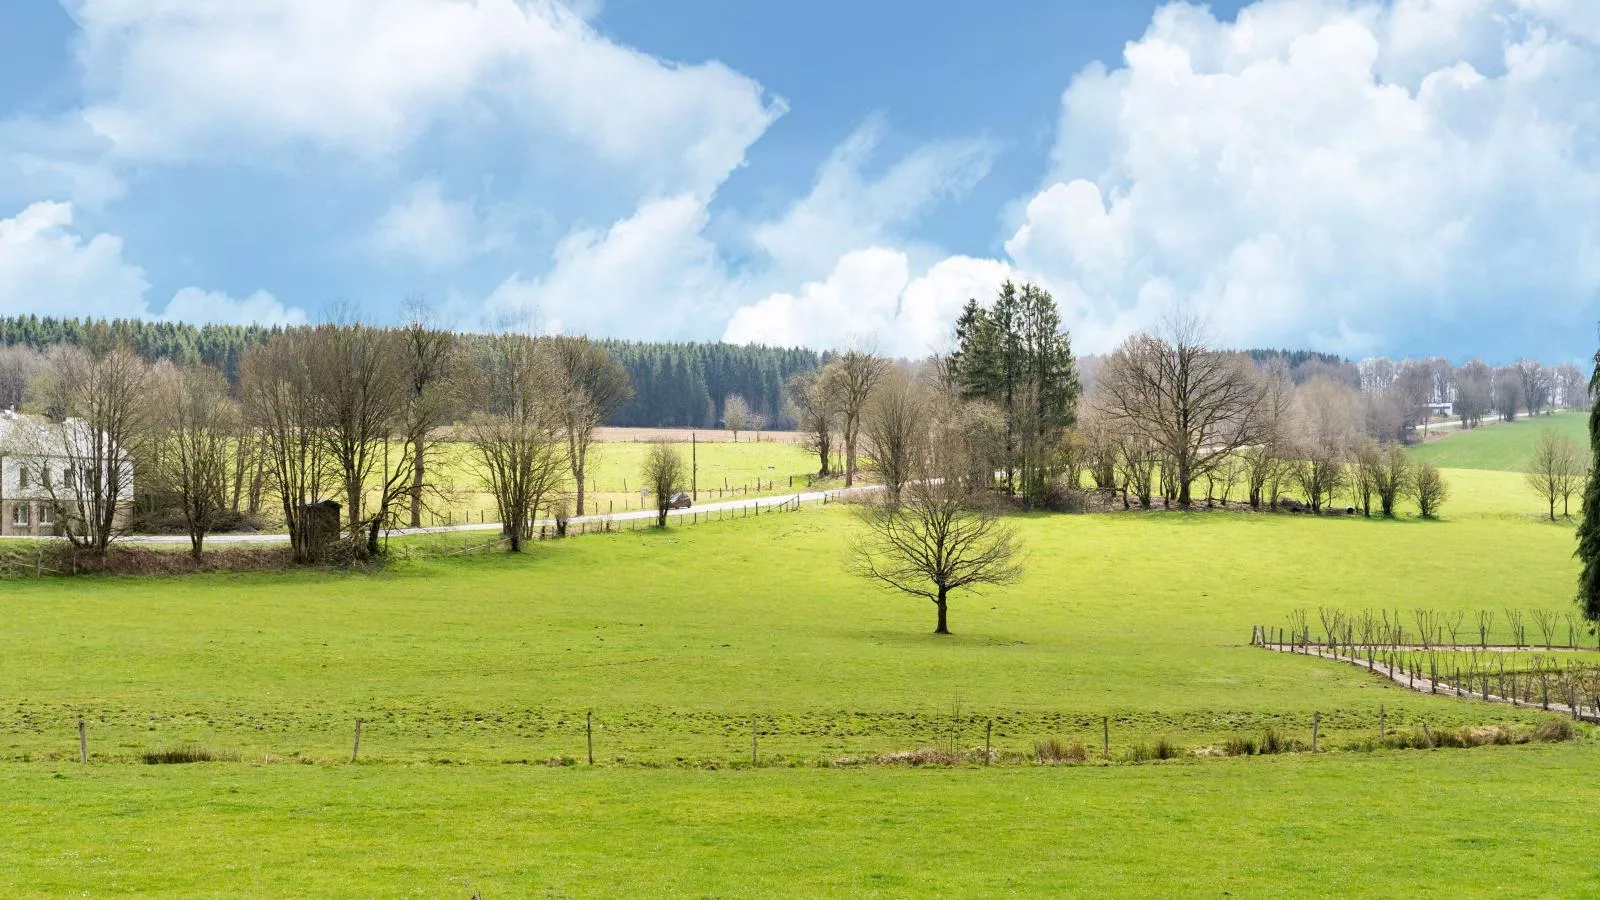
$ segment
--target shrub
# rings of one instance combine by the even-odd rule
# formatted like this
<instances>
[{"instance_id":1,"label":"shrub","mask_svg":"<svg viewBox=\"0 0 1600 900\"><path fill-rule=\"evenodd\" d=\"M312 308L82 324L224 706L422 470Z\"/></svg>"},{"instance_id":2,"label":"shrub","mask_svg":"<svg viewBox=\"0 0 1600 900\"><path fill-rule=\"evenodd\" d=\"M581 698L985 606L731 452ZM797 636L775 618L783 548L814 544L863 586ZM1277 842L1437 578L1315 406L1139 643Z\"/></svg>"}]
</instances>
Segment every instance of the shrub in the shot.
<instances>
[{"instance_id":1,"label":"shrub","mask_svg":"<svg viewBox=\"0 0 1600 900\"><path fill-rule=\"evenodd\" d=\"M1053 736L1034 743L1034 760L1039 763L1084 762L1088 759L1087 749L1081 741L1075 741L1066 745L1058 738Z\"/></svg>"},{"instance_id":2,"label":"shrub","mask_svg":"<svg viewBox=\"0 0 1600 900\"><path fill-rule=\"evenodd\" d=\"M1273 728L1268 728L1264 733L1259 746L1259 753L1265 755L1272 755L1289 752L1289 742L1284 738Z\"/></svg>"},{"instance_id":3,"label":"shrub","mask_svg":"<svg viewBox=\"0 0 1600 900\"><path fill-rule=\"evenodd\" d=\"M150 765L202 763L215 761L224 758L205 748L196 746L151 751L147 751L141 755L143 762Z\"/></svg>"},{"instance_id":4,"label":"shrub","mask_svg":"<svg viewBox=\"0 0 1600 900\"><path fill-rule=\"evenodd\" d=\"M1184 755L1184 750L1173 742L1165 738L1161 738L1156 743L1153 749L1154 758L1161 760L1168 760L1177 758Z\"/></svg>"},{"instance_id":5,"label":"shrub","mask_svg":"<svg viewBox=\"0 0 1600 900\"><path fill-rule=\"evenodd\" d=\"M1552 718L1545 721L1535 728L1531 736L1532 740L1542 742L1562 742L1574 740L1577 735L1576 729L1568 719Z\"/></svg>"},{"instance_id":6,"label":"shrub","mask_svg":"<svg viewBox=\"0 0 1600 900\"><path fill-rule=\"evenodd\" d=\"M1223 749L1224 754L1228 756L1249 756L1257 754L1257 746L1255 741L1249 737L1235 736L1229 738L1225 743Z\"/></svg>"}]
</instances>

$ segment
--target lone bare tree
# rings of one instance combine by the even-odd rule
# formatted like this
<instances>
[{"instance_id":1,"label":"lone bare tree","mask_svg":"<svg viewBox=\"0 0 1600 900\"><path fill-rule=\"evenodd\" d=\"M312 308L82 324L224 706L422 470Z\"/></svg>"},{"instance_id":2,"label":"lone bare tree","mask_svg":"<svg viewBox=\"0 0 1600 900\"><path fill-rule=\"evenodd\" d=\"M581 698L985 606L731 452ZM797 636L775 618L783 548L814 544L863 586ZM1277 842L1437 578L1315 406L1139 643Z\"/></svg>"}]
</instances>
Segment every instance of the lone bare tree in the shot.
<instances>
[{"instance_id":1,"label":"lone bare tree","mask_svg":"<svg viewBox=\"0 0 1600 900\"><path fill-rule=\"evenodd\" d=\"M1200 320L1181 314L1168 321L1159 335L1139 334L1124 342L1105 363L1100 378L1102 409L1116 428L1144 433L1156 447L1170 470L1163 475L1171 479L1179 508L1192 507L1192 483L1239 449L1259 443L1264 433L1261 409L1265 399L1265 386L1254 377L1245 356L1209 349Z\"/></svg>"},{"instance_id":2,"label":"lone bare tree","mask_svg":"<svg viewBox=\"0 0 1600 900\"><path fill-rule=\"evenodd\" d=\"M851 349L835 358L825 369L824 377L832 380L831 386L837 398L845 450L845 487L853 486L857 472L860 429L868 401L888 370L888 363L871 351L860 349Z\"/></svg>"},{"instance_id":3,"label":"lone bare tree","mask_svg":"<svg viewBox=\"0 0 1600 900\"><path fill-rule=\"evenodd\" d=\"M221 515L228 510L232 465L240 423L239 407L228 395L228 385L218 370L196 366L182 369L168 368L159 373L153 395L156 401L154 437L158 450L151 454L157 480L179 499L191 544L191 554L197 562L201 558L205 537L214 530Z\"/></svg>"},{"instance_id":4,"label":"lone bare tree","mask_svg":"<svg viewBox=\"0 0 1600 900\"><path fill-rule=\"evenodd\" d=\"M863 507L864 532L855 542L850 566L853 573L909 595L930 600L938 611L935 634L948 635L948 606L950 595L957 590L1014 584L1022 577L1021 548L1012 530L955 479L920 478L907 485L898 503L880 502Z\"/></svg>"},{"instance_id":5,"label":"lone bare tree","mask_svg":"<svg viewBox=\"0 0 1600 900\"><path fill-rule=\"evenodd\" d=\"M554 369L554 401L561 415L568 448L567 456L575 488L574 498L578 515L585 514L587 462L597 429L633 397L633 387L627 371L605 348L584 337L557 337L545 339L550 346Z\"/></svg>"},{"instance_id":6,"label":"lone bare tree","mask_svg":"<svg viewBox=\"0 0 1600 900\"><path fill-rule=\"evenodd\" d=\"M724 426L733 433L734 442L737 443L739 431L758 431L766 425L765 417L755 410L743 396L734 394L727 397L724 404Z\"/></svg>"},{"instance_id":7,"label":"lone bare tree","mask_svg":"<svg viewBox=\"0 0 1600 900\"><path fill-rule=\"evenodd\" d=\"M1586 475L1580 453L1575 442L1548 427L1542 431L1525 476L1528 486L1547 503L1549 519L1555 521L1557 500L1563 504L1563 516L1570 515L1570 500L1574 494L1582 493Z\"/></svg>"},{"instance_id":8,"label":"lone bare tree","mask_svg":"<svg viewBox=\"0 0 1600 900\"><path fill-rule=\"evenodd\" d=\"M559 497L569 469L562 411L557 407L554 363L534 337L507 331L490 337L477 348L468 383L476 410L462 429L472 450L481 482L495 499L504 535L512 552L520 552L533 534L534 522L540 509Z\"/></svg>"},{"instance_id":9,"label":"lone bare tree","mask_svg":"<svg viewBox=\"0 0 1600 900\"><path fill-rule=\"evenodd\" d=\"M666 529L674 495L682 491L686 468L682 455L675 447L666 443L654 443L645 456L642 473L645 485L654 493L657 515L657 526Z\"/></svg>"}]
</instances>

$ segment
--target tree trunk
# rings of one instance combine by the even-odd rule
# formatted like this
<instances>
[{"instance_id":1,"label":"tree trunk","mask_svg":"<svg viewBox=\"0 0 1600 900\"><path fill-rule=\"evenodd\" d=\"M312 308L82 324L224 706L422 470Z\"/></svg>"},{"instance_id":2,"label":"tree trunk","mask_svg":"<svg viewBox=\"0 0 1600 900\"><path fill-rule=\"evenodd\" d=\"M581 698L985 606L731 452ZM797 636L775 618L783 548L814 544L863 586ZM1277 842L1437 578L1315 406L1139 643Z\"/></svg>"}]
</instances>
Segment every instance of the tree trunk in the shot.
<instances>
[{"instance_id":1,"label":"tree trunk","mask_svg":"<svg viewBox=\"0 0 1600 900\"><path fill-rule=\"evenodd\" d=\"M934 633L941 635L950 635L947 622L947 606L946 593L942 588L936 601L935 600L937 611L937 626Z\"/></svg>"},{"instance_id":2,"label":"tree trunk","mask_svg":"<svg viewBox=\"0 0 1600 900\"><path fill-rule=\"evenodd\" d=\"M374 518L370 524L368 529L367 546L367 553L369 557L376 557L379 552L379 538L381 519Z\"/></svg>"},{"instance_id":3,"label":"tree trunk","mask_svg":"<svg viewBox=\"0 0 1600 900\"><path fill-rule=\"evenodd\" d=\"M575 500L576 504L576 515L581 517L586 514L585 505L585 463L581 455L573 457L573 471L576 482Z\"/></svg>"},{"instance_id":4,"label":"tree trunk","mask_svg":"<svg viewBox=\"0 0 1600 900\"><path fill-rule=\"evenodd\" d=\"M410 517L409 524L411 528L420 528L422 524L422 503L423 487L425 476L425 462L422 451L422 441L413 441L413 476L410 491Z\"/></svg>"}]
</instances>

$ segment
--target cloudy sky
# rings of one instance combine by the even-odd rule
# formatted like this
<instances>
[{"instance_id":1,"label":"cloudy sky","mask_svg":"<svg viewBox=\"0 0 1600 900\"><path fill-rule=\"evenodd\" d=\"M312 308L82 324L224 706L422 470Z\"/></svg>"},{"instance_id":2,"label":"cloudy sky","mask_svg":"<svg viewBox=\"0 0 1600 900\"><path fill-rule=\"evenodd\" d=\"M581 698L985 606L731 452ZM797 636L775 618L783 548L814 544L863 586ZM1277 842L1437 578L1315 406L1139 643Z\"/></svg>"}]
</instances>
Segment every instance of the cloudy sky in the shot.
<instances>
[{"instance_id":1,"label":"cloudy sky","mask_svg":"<svg viewBox=\"0 0 1600 900\"><path fill-rule=\"evenodd\" d=\"M1308 347L1337 352L1569 359L1591 355L1600 313L1600 6L1595 0L1225 0L1208 4L1083 0L767 0L6 0L0 10L0 312L270 322L315 321L337 305L392 322L408 295L422 294L462 328L533 314L549 329L640 339L716 339L828 348L862 340L910 356L942 345L955 310L1009 278L1037 280L1055 293L1080 351L1102 351L1179 304L1201 311L1228 344Z\"/></svg>"}]
</instances>

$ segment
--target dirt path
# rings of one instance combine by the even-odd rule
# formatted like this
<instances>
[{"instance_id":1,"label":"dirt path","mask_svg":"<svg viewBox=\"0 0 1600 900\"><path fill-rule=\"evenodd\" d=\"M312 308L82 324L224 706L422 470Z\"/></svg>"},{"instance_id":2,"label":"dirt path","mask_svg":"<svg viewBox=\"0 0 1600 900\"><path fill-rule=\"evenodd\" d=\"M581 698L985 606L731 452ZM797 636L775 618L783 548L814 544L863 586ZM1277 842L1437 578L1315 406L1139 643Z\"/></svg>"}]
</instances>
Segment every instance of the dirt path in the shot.
<instances>
[{"instance_id":1,"label":"dirt path","mask_svg":"<svg viewBox=\"0 0 1600 900\"><path fill-rule=\"evenodd\" d=\"M1506 703L1523 708L1534 708L1566 714L1585 722L1600 723L1600 707L1584 706L1580 697L1576 706L1551 700L1545 704L1543 696L1536 702L1524 697L1504 696L1490 691L1488 684L1490 673L1482 673L1482 690L1463 685L1452 685L1441 679L1436 682L1420 673L1385 664L1374 649L1371 660L1361 655L1339 655L1322 647L1256 643L1258 647L1271 651L1316 657L1355 666L1369 671L1413 691L1440 696L1452 696L1494 703ZM1501 653L1520 652L1546 652L1537 648L1492 646L1488 648L1451 648L1457 652L1472 650ZM1384 652L1429 652L1424 648L1386 648ZM1565 652L1600 656L1596 651L1582 649L1574 651L1569 649ZM1441 648L1428 648L1437 652Z\"/></svg>"}]
</instances>

